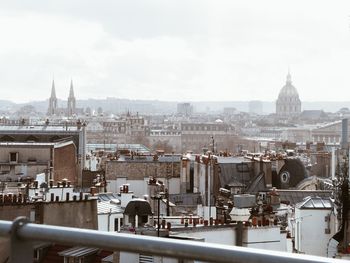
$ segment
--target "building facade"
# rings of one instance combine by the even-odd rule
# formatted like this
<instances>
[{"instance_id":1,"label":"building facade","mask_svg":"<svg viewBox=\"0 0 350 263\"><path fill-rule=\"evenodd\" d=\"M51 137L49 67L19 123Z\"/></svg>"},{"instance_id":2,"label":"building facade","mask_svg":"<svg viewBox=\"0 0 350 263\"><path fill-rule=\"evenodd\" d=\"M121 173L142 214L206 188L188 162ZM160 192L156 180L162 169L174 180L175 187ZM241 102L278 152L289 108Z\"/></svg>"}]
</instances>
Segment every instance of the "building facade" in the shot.
<instances>
[{"instance_id":1,"label":"building facade","mask_svg":"<svg viewBox=\"0 0 350 263\"><path fill-rule=\"evenodd\" d=\"M75 184L78 182L78 165L76 152L76 148L73 142L69 141L70 142L52 143L20 142L0 142L0 181L14 181L31 178L35 179L37 174L46 174L46 180L62 181L64 178Z\"/></svg>"}]
</instances>

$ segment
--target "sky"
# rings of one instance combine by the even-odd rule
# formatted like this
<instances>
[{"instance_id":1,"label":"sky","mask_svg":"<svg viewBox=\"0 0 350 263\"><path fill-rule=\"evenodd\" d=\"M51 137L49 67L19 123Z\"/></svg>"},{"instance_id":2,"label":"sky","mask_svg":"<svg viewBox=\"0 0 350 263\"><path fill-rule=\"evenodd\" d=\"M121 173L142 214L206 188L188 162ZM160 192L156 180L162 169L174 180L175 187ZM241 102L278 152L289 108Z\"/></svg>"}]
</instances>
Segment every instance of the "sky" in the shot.
<instances>
[{"instance_id":1,"label":"sky","mask_svg":"<svg viewBox=\"0 0 350 263\"><path fill-rule=\"evenodd\" d=\"M0 2L0 99L22 102L47 99L50 95L52 79L55 80L57 97L63 99L68 98L70 81L73 80L76 99L116 97L134 99L152 99L172 101L226 101L255 100L274 101L285 82L289 68L291 73L293 84L297 89L302 101L325 101L350 100L350 1L295 0L291 1L279 0L226 0L124 0L50 0L13 0Z\"/></svg>"}]
</instances>

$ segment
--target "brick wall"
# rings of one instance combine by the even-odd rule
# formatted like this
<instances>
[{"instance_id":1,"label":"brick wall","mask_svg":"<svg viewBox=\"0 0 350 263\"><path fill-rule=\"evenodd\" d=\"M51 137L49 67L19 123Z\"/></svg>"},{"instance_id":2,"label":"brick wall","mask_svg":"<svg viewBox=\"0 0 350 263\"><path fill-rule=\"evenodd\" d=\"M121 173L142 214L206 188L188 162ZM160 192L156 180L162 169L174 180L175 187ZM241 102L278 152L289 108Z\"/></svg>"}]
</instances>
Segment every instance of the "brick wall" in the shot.
<instances>
[{"instance_id":1,"label":"brick wall","mask_svg":"<svg viewBox=\"0 0 350 263\"><path fill-rule=\"evenodd\" d=\"M69 144L64 146L56 148L55 147L54 154L54 180L56 181L60 181L65 178L72 182L73 185L77 185L78 181L78 169L79 167L77 163L76 148L74 144Z\"/></svg>"},{"instance_id":2,"label":"brick wall","mask_svg":"<svg viewBox=\"0 0 350 263\"><path fill-rule=\"evenodd\" d=\"M126 162L116 161L107 161L106 166L106 180L114 180L119 177L126 177L130 180L142 180L146 177L147 178L151 176L156 176L161 178L165 178L171 176L172 166L172 162L156 162L158 161L150 162L130 162L124 161ZM173 162L173 177L178 178L180 177L180 162Z\"/></svg>"},{"instance_id":3,"label":"brick wall","mask_svg":"<svg viewBox=\"0 0 350 263\"><path fill-rule=\"evenodd\" d=\"M52 225L93 229L97 230L98 226L97 221L97 200L93 199L93 200L82 201L56 202L42 202L22 204L0 205L0 220L9 220L11 221L20 216L25 216L29 218L31 211L35 212L35 222L38 223Z\"/></svg>"}]
</instances>

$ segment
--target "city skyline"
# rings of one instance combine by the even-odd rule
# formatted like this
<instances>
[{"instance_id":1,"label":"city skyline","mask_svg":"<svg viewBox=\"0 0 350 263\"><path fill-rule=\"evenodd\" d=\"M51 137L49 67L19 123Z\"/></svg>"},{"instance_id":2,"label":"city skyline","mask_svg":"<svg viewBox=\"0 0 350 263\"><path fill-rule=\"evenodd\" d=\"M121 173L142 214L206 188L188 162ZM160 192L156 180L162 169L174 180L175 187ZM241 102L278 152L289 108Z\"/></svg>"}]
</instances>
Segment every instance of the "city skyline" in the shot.
<instances>
[{"instance_id":1,"label":"city skyline","mask_svg":"<svg viewBox=\"0 0 350 263\"><path fill-rule=\"evenodd\" d=\"M2 77L0 81L3 99L19 102L47 99L50 94L49 88L54 77L58 96L65 99L70 80L74 80L76 93L80 99L113 97L135 99L153 99L169 101L243 101L253 100L274 101L285 82L285 78L290 67L293 83L299 92L301 101L332 101L343 100L350 83L348 76L350 53L348 49L350 43L349 18L350 3L339 1L337 5L324 1L296 1L292 3L277 1L252 1L241 3L234 1L224 1L219 3L212 1L153 1L143 2L135 0L126 2L108 2L105 6L95 1L59 1L49 2L13 1L1 4L0 27L3 37L0 47Z\"/></svg>"}]
</instances>

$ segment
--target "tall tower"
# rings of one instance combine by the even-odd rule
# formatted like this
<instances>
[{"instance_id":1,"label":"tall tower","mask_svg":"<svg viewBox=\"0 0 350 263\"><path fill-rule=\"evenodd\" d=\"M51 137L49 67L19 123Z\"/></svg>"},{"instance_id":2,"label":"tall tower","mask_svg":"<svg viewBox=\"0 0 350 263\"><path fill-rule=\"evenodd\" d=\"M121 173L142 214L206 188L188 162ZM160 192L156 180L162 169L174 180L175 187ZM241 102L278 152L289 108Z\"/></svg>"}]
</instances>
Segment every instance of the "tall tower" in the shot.
<instances>
[{"instance_id":1,"label":"tall tower","mask_svg":"<svg viewBox=\"0 0 350 263\"><path fill-rule=\"evenodd\" d=\"M68 116L72 116L72 115L76 114L76 100L74 95L73 84L72 80L71 79L70 90L68 99L67 110L67 114Z\"/></svg>"},{"instance_id":2,"label":"tall tower","mask_svg":"<svg viewBox=\"0 0 350 263\"><path fill-rule=\"evenodd\" d=\"M49 99L48 115L51 116L57 113L57 99L55 89L55 84L53 79L52 84L51 95Z\"/></svg>"}]
</instances>

